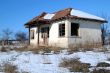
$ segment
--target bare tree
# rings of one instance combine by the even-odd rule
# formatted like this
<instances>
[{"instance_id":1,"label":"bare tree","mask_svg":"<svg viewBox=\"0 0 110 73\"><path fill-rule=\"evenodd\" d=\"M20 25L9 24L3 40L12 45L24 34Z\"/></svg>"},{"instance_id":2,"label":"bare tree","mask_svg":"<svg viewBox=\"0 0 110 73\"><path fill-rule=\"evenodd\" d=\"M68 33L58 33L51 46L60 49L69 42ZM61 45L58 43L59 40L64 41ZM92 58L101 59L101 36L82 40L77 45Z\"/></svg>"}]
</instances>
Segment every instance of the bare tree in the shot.
<instances>
[{"instance_id":1,"label":"bare tree","mask_svg":"<svg viewBox=\"0 0 110 73\"><path fill-rule=\"evenodd\" d=\"M5 40L10 40L13 32L8 28L6 30L5 28L2 32L3 34L2 35L2 39Z\"/></svg>"},{"instance_id":2,"label":"bare tree","mask_svg":"<svg viewBox=\"0 0 110 73\"><path fill-rule=\"evenodd\" d=\"M2 42L1 39L2 41L1 36L1 32L0 34L0 45L2 45Z\"/></svg>"},{"instance_id":3,"label":"bare tree","mask_svg":"<svg viewBox=\"0 0 110 73\"><path fill-rule=\"evenodd\" d=\"M101 25L102 37L103 44L105 44L105 38L108 37L108 32L109 34L108 29L109 27L107 26L110 26L110 21L109 23L110 18L108 14L107 16L107 13L103 13L102 11L102 14L100 16L104 18L105 20L106 18L107 23L105 23Z\"/></svg>"},{"instance_id":4,"label":"bare tree","mask_svg":"<svg viewBox=\"0 0 110 73\"><path fill-rule=\"evenodd\" d=\"M25 42L23 41L27 40L27 36L25 32L23 32L19 31L21 32L17 32L15 35L16 40L18 40L22 42Z\"/></svg>"},{"instance_id":5,"label":"bare tree","mask_svg":"<svg viewBox=\"0 0 110 73\"><path fill-rule=\"evenodd\" d=\"M6 30L5 28L2 32L2 40L4 40L4 43L5 41L8 46L9 42L9 41L12 37L12 33L13 33L8 27Z\"/></svg>"},{"instance_id":6,"label":"bare tree","mask_svg":"<svg viewBox=\"0 0 110 73\"><path fill-rule=\"evenodd\" d=\"M2 36L0 32L0 34L0 41Z\"/></svg>"}]
</instances>

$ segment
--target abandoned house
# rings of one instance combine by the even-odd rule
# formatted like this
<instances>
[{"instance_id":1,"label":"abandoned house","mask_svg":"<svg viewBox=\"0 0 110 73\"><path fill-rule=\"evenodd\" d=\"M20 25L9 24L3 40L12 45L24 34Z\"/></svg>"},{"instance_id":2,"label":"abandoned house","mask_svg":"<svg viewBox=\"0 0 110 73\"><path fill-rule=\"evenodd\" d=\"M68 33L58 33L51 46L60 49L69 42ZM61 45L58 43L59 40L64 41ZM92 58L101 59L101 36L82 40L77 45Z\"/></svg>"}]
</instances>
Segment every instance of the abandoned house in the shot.
<instances>
[{"instance_id":1,"label":"abandoned house","mask_svg":"<svg viewBox=\"0 0 110 73\"><path fill-rule=\"evenodd\" d=\"M66 8L68 9L61 10L57 12L53 13L48 13L44 12L40 15L34 18L25 24L25 27L29 29L29 41L30 45L39 46L37 45L44 46L48 45L51 46L63 47L67 48L71 45L77 44L80 43L84 44L85 43L88 41L90 43L96 42L93 44L97 43L102 42L101 33L102 35L101 30L101 24L106 23L104 22L108 22L106 20L102 18L85 12L75 9L71 8Z\"/></svg>"}]
</instances>

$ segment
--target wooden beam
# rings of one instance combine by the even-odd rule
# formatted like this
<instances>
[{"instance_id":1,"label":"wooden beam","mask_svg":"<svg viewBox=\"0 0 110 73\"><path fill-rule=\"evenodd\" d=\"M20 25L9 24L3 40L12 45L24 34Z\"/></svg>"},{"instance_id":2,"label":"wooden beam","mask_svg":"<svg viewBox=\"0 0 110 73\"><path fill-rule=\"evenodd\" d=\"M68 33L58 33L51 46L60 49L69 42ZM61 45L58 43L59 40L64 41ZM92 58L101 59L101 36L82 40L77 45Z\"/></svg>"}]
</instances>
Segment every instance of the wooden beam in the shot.
<instances>
[{"instance_id":1,"label":"wooden beam","mask_svg":"<svg viewBox=\"0 0 110 73\"><path fill-rule=\"evenodd\" d=\"M29 46L30 44L30 24L29 26Z\"/></svg>"},{"instance_id":2,"label":"wooden beam","mask_svg":"<svg viewBox=\"0 0 110 73\"><path fill-rule=\"evenodd\" d=\"M38 26L38 36L37 43L39 47L39 38L40 26Z\"/></svg>"}]
</instances>

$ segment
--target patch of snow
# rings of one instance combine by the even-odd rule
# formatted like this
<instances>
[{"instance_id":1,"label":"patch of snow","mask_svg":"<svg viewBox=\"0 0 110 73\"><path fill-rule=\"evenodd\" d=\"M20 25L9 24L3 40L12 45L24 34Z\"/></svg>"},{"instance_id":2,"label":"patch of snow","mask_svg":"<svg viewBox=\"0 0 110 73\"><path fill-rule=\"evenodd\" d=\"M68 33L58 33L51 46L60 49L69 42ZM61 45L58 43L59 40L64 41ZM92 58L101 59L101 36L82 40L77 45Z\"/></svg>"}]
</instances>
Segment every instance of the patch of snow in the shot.
<instances>
[{"instance_id":1,"label":"patch of snow","mask_svg":"<svg viewBox=\"0 0 110 73\"><path fill-rule=\"evenodd\" d=\"M102 18L88 13L78 10L72 9L71 14L71 15L76 16L82 18L94 19L99 20L105 21L106 20Z\"/></svg>"},{"instance_id":2,"label":"patch of snow","mask_svg":"<svg viewBox=\"0 0 110 73\"><path fill-rule=\"evenodd\" d=\"M91 52L81 52L75 53L80 59L81 62L86 63L90 63L92 67L93 66L96 66L98 64L96 63L102 62L107 60L107 55L102 52L95 52L89 51Z\"/></svg>"},{"instance_id":3,"label":"patch of snow","mask_svg":"<svg viewBox=\"0 0 110 73\"><path fill-rule=\"evenodd\" d=\"M84 63L90 63L92 67L93 66L96 66L98 62L105 62L110 63L110 61L107 61L107 59L110 55L110 53L108 56L108 53L100 52L94 52L90 51L86 52L76 52L72 54L65 54L66 52L65 50L63 51L59 54L41 55L43 54L34 54L31 52L17 52L15 51L2 53L1 51L0 56L1 56L0 59L0 64L4 63L4 61L9 62L17 66L18 67L18 71L20 71L22 73L22 71L25 71L31 73L72 73L70 72L69 71L69 70L65 68L59 67L59 63L61 62L63 58L79 58L80 61Z\"/></svg>"},{"instance_id":4,"label":"patch of snow","mask_svg":"<svg viewBox=\"0 0 110 73\"><path fill-rule=\"evenodd\" d=\"M44 17L44 19L50 19L56 14L46 14Z\"/></svg>"}]
</instances>

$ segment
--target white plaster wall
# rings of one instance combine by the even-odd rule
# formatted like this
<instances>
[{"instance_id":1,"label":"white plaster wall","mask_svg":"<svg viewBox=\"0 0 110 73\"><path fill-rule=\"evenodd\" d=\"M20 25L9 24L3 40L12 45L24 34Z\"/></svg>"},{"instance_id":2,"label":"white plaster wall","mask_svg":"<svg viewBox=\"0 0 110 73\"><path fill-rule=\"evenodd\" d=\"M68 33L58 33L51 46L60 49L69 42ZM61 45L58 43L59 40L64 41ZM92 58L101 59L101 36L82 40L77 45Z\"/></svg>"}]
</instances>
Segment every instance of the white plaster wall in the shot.
<instances>
[{"instance_id":1,"label":"white plaster wall","mask_svg":"<svg viewBox=\"0 0 110 73\"><path fill-rule=\"evenodd\" d=\"M30 30L34 30L34 39L30 39L30 45L38 46L37 45L37 40L38 36L37 31L37 27L31 27Z\"/></svg>"},{"instance_id":2,"label":"white plaster wall","mask_svg":"<svg viewBox=\"0 0 110 73\"><path fill-rule=\"evenodd\" d=\"M52 25L45 25L40 27L48 26L50 27L49 36L49 40L48 42L49 46L56 46L61 47L68 48L69 45L79 43L84 43L88 41L91 42L95 41L93 42L101 42L101 24L103 23L90 21L78 20L65 20L61 21L52 23ZM71 36L71 22L78 23L79 23L79 36L75 37L77 36ZM65 37L59 37L59 24L62 24L60 23L65 23ZM30 43L33 45L37 45L37 40L38 34L36 33L37 31L37 27L33 27L33 28L30 29L33 30L34 30L34 35L35 33L34 37L36 38L30 40ZM43 40L41 37L41 33L40 31L39 38L40 44L42 44Z\"/></svg>"},{"instance_id":3,"label":"white plaster wall","mask_svg":"<svg viewBox=\"0 0 110 73\"><path fill-rule=\"evenodd\" d=\"M66 20L62 21L53 23L50 27L50 32L49 37L50 35L49 40L49 45L52 46L64 47L64 48L68 46L68 37L67 39L68 35L68 21ZM62 24L60 23L65 23L65 37L59 37L59 24Z\"/></svg>"},{"instance_id":4,"label":"white plaster wall","mask_svg":"<svg viewBox=\"0 0 110 73\"><path fill-rule=\"evenodd\" d=\"M37 43L38 39L38 31L37 27L31 27L30 30L34 30L34 39L30 39L30 45L37 46L38 44L37 45L38 41ZM39 32L39 45L43 46L43 38L41 38L41 29L42 27L46 27L50 25L46 24L41 26L40 25Z\"/></svg>"},{"instance_id":5,"label":"white plaster wall","mask_svg":"<svg viewBox=\"0 0 110 73\"><path fill-rule=\"evenodd\" d=\"M72 37L70 33L69 36L69 44L82 43L84 44L85 43L88 41L91 43L94 42L102 42L101 37L101 33L102 35L101 30L101 24L103 23L90 21L79 20L81 21L77 20L69 20L70 22L79 23L80 27L79 25L79 36L77 37ZM70 24L72 23L69 23L69 27L71 27ZM71 29L69 29L69 32L71 32Z\"/></svg>"}]
</instances>

